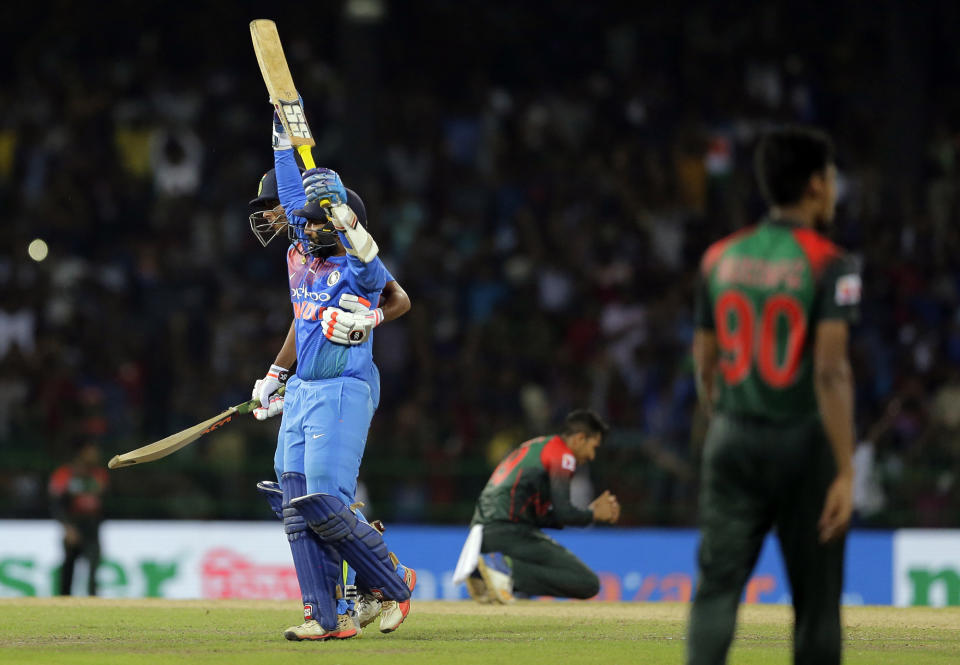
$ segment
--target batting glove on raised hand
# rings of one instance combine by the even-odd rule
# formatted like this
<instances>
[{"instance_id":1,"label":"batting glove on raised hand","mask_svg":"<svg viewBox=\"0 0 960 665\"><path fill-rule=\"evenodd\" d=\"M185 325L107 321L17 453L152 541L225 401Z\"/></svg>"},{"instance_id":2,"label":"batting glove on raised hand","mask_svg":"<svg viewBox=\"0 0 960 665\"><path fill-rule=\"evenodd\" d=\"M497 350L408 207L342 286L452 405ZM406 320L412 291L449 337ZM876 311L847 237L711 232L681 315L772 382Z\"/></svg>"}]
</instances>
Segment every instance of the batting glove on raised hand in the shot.
<instances>
[{"instance_id":1,"label":"batting glove on raised hand","mask_svg":"<svg viewBox=\"0 0 960 665\"><path fill-rule=\"evenodd\" d=\"M262 421L282 413L284 408L284 396L276 393L286 383L288 376L288 370L275 364L270 367L265 377L256 381L252 393L252 398L260 401L261 406L254 409L253 414L256 419Z\"/></svg>"},{"instance_id":2,"label":"batting glove on raised hand","mask_svg":"<svg viewBox=\"0 0 960 665\"><path fill-rule=\"evenodd\" d=\"M273 111L272 145L274 150L282 150L291 149L292 145L289 137L276 111Z\"/></svg>"},{"instance_id":3,"label":"batting glove on raised hand","mask_svg":"<svg viewBox=\"0 0 960 665\"><path fill-rule=\"evenodd\" d=\"M308 202L318 202L322 205L346 204L347 200L346 190L338 173L330 169L324 168L313 168L303 172L302 176L305 193Z\"/></svg>"},{"instance_id":4,"label":"batting glove on raised hand","mask_svg":"<svg viewBox=\"0 0 960 665\"><path fill-rule=\"evenodd\" d=\"M324 311L321 324L323 334L332 342L345 345L357 345L366 342L373 328L382 323L384 316L381 308L369 309L370 301L351 294L343 294L339 301L339 307L327 307Z\"/></svg>"}]
</instances>

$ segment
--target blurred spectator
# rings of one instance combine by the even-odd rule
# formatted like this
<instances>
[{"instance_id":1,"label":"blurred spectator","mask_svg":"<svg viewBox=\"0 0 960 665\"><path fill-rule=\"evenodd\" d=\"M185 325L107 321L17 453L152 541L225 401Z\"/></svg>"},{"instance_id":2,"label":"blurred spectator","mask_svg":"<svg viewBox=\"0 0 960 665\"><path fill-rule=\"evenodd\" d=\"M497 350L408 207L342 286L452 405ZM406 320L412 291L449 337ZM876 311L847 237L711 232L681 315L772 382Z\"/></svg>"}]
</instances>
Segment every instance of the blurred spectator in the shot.
<instances>
[{"instance_id":1,"label":"blurred spectator","mask_svg":"<svg viewBox=\"0 0 960 665\"><path fill-rule=\"evenodd\" d=\"M956 3L914 3L905 23L903 3L887 3L868 13L854 2L832 3L828 31L808 3L789 1L721 9L703 0L659 6L556 2L549 13L529 3L424 0L387 13L374 41L337 51L321 41L293 40L303 23L295 7L277 7L274 18L297 47L288 53L319 143L315 154L364 196L381 254L414 301L410 315L376 331L383 387L361 472L380 518L465 521L506 440L523 440L578 404L588 404L611 423L611 456L591 468L623 500L622 524L692 524L700 439L688 357L694 265L708 242L754 221L759 213L749 155L760 131L774 123L797 121L822 125L837 141L842 196L833 237L864 263L863 323L851 336L863 462L875 484L862 488L861 521L872 526L960 525L960 429L955 422L960 362L960 111L960 67L954 42L960 18ZM282 340L291 318L281 244L263 249L248 232L245 205L271 160L266 129L269 110L242 19L209 2L181 17L150 1L138 5L144 28L133 36L78 46L76 35L105 33L104 19L72 8L29 19L14 5L9 22L52 36L42 54L15 58L0 92L0 189L9 218L0 252L0 463L12 482L0 484L0 516L26 517L47 512L42 491L33 491L72 435L96 427L105 451L125 451L189 426L236 402ZM245 518L262 514L254 485L271 465L276 429L250 420L231 425L242 444L228 466L216 464L208 445L182 451L158 468L115 475L106 507L113 517ZM37 263L25 249L37 236L49 243L50 257ZM355 136L372 150L345 155ZM209 40L209 24L231 38ZM883 420L895 397L901 409Z\"/></svg>"}]
</instances>

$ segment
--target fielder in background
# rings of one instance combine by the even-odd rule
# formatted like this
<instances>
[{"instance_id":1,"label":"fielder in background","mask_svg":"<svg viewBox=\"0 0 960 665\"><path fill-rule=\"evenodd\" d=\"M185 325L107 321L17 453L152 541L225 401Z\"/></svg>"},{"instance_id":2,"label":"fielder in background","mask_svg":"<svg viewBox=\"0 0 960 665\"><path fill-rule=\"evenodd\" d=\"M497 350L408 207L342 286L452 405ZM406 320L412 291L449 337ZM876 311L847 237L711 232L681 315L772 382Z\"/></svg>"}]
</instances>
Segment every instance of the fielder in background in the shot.
<instances>
[{"instance_id":1,"label":"fielder in background","mask_svg":"<svg viewBox=\"0 0 960 665\"><path fill-rule=\"evenodd\" d=\"M477 501L470 532L454 574L454 582L466 581L471 598L479 602L511 603L515 592L530 596L548 596L585 599L597 595L600 584L597 575L576 556L540 530L545 527L586 526L596 522L616 523L621 512L615 496L606 490L585 509L576 508L570 501L570 483L577 466L592 460L609 427L591 410L576 410L566 415L560 434L544 436L527 441L507 455L494 471Z\"/></svg>"},{"instance_id":2,"label":"fielder in background","mask_svg":"<svg viewBox=\"0 0 960 665\"><path fill-rule=\"evenodd\" d=\"M836 201L836 169L830 139L813 129L790 127L771 132L760 141L755 157L757 178L771 211L761 223L714 243L703 255L695 315L694 358L701 405L712 415L704 447L700 493L701 542L698 555L699 583L691 611L687 644L687 662L691 665L724 664L733 637L739 600L769 530L775 527L785 561L795 610L794 663L830 665L841 662L840 604L845 536L852 509L853 385L847 347L850 323L855 319L860 299L860 278L849 256L813 229L833 221Z\"/></svg>"},{"instance_id":3,"label":"fielder in background","mask_svg":"<svg viewBox=\"0 0 960 665\"><path fill-rule=\"evenodd\" d=\"M276 235L283 212L291 244L286 254L294 321L276 362L253 390L263 406L255 414L260 419L284 413L274 467L280 483L280 512L291 548L304 603L304 623L283 633L290 640L322 640L358 636L362 618L350 615L341 572L344 559L356 573L356 584L381 612L380 630L392 632L407 616L417 575L388 551L379 532L351 507L370 421L379 401L379 375L372 357L372 329L385 320L384 310L374 307L388 282L395 282L378 257L378 247L366 229L365 209L357 194L345 188L337 173L324 168L306 171L303 181L287 136L275 116L274 127L275 175L280 208L263 217L270 227L264 233ZM285 397L276 394L295 358L297 385L288 387ZM405 303L397 308L397 317L410 307L404 293Z\"/></svg>"},{"instance_id":4,"label":"fielder in background","mask_svg":"<svg viewBox=\"0 0 960 665\"><path fill-rule=\"evenodd\" d=\"M99 447L93 441L83 441L78 449L72 461L56 469L50 478L49 487L52 515L64 528L63 545L64 558L60 572L59 595L71 595L75 564L78 558L82 556L88 564L87 593L94 597L97 591L96 574L100 561L100 549L99 530L103 517L102 497L108 487L108 472L100 463Z\"/></svg>"}]
</instances>

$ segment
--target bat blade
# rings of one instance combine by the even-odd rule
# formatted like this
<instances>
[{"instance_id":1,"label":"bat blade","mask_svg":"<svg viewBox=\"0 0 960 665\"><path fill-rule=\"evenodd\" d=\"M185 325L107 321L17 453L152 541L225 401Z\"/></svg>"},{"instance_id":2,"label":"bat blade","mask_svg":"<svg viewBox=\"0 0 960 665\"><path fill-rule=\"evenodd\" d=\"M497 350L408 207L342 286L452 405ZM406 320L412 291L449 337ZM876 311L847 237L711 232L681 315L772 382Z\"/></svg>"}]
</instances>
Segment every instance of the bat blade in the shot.
<instances>
[{"instance_id":1,"label":"bat blade","mask_svg":"<svg viewBox=\"0 0 960 665\"><path fill-rule=\"evenodd\" d=\"M122 454L114 456L108 463L108 468L113 469L126 467L161 459L179 450L207 434L217 430L232 421L238 416L248 414L260 405L259 400L254 399L232 407L209 419L182 431L150 444ZM281 386L277 392L281 395L285 394L285 386Z\"/></svg>"},{"instance_id":2,"label":"bat blade","mask_svg":"<svg viewBox=\"0 0 960 665\"><path fill-rule=\"evenodd\" d=\"M270 99L291 141L293 146L314 146L315 142L307 122L299 95L295 87L275 24L271 19L256 19L249 24L254 49Z\"/></svg>"},{"instance_id":3,"label":"bat blade","mask_svg":"<svg viewBox=\"0 0 960 665\"><path fill-rule=\"evenodd\" d=\"M228 409L214 417L182 431L155 442L120 455L116 455L107 463L110 469L120 468L157 460L167 456L177 451L208 433L212 432L230 422L237 414L239 410L239 405Z\"/></svg>"}]
</instances>

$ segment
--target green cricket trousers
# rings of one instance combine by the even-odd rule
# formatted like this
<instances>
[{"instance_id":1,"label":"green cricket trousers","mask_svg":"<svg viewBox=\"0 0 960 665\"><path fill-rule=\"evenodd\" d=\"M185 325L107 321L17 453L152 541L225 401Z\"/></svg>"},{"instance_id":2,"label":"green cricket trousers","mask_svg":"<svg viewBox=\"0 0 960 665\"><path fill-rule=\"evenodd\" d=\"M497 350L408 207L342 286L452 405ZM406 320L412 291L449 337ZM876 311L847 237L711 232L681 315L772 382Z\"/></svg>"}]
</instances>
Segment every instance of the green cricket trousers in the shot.
<instances>
[{"instance_id":1,"label":"green cricket trousers","mask_svg":"<svg viewBox=\"0 0 960 665\"><path fill-rule=\"evenodd\" d=\"M705 442L699 501L701 538L698 556L698 586L690 614L687 647L687 665L712 665L725 663L735 629L737 608L745 585L758 558L766 533L775 528L789 580L795 613L794 638L794 662L798 665L832 665L840 663L841 651L840 599L843 580L844 538L826 545L819 543L817 526L828 488L835 476L835 461L818 415L785 424L718 413L712 420Z\"/></svg>"},{"instance_id":2,"label":"green cricket trousers","mask_svg":"<svg viewBox=\"0 0 960 665\"><path fill-rule=\"evenodd\" d=\"M534 526L505 522L493 522L484 525L481 552L500 552L511 559L514 590L525 594L584 599L594 597L599 591L599 580L596 574L575 555Z\"/></svg>"}]
</instances>

